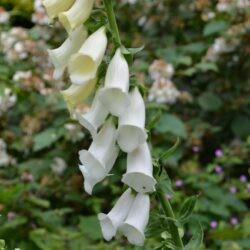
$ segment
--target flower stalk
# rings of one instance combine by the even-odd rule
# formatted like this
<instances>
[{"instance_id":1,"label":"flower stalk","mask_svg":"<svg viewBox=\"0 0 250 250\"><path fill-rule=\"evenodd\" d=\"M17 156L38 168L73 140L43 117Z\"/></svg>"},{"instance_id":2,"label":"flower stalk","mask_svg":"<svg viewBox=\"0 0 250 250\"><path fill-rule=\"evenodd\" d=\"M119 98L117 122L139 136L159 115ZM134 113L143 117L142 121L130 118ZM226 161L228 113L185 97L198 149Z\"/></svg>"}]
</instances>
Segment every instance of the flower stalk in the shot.
<instances>
[{"instance_id":1,"label":"flower stalk","mask_svg":"<svg viewBox=\"0 0 250 250\"><path fill-rule=\"evenodd\" d=\"M117 25L116 18L114 12L114 10L112 4L112 0L104 0L105 9L106 9L107 16L110 26L113 35L115 39L117 44L118 44L118 47L122 47L120 46L122 45L119 33L119 30Z\"/></svg>"},{"instance_id":2,"label":"flower stalk","mask_svg":"<svg viewBox=\"0 0 250 250\"><path fill-rule=\"evenodd\" d=\"M161 192L157 192L157 195L160 202L164 211L165 215L170 218L175 219L175 216L172 208L170 203L167 198L166 200L165 194ZM169 221L169 228L172 238L176 247L178 247L179 250L183 250L184 248L182 240L179 234L179 232L177 226L173 223L175 222Z\"/></svg>"}]
</instances>

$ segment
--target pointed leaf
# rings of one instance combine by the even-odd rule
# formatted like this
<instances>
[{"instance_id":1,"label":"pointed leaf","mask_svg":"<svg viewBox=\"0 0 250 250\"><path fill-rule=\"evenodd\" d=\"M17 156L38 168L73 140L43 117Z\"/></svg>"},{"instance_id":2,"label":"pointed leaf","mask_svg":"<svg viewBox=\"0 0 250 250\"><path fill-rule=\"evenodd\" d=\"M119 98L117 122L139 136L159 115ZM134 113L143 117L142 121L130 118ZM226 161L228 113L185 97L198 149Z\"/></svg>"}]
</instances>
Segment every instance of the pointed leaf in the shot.
<instances>
[{"instance_id":1,"label":"pointed leaf","mask_svg":"<svg viewBox=\"0 0 250 250\"><path fill-rule=\"evenodd\" d=\"M197 200L197 196L192 196L185 200L184 204L182 206L179 213L179 219L182 223L186 223L185 222L189 217L192 213L196 204Z\"/></svg>"},{"instance_id":2,"label":"pointed leaf","mask_svg":"<svg viewBox=\"0 0 250 250\"><path fill-rule=\"evenodd\" d=\"M187 250L199 250L202 244L203 240L203 231L200 225L199 228L196 232L195 232L193 236L189 242L185 247L184 249Z\"/></svg>"}]
</instances>

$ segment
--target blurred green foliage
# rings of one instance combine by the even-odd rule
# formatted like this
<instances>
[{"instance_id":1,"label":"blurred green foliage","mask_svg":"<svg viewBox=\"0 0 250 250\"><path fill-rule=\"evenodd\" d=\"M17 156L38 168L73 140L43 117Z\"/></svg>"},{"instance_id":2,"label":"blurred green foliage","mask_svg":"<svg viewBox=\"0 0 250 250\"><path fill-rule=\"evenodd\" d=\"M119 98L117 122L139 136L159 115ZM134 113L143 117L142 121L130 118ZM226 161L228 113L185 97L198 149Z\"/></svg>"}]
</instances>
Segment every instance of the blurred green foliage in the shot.
<instances>
[{"instance_id":1,"label":"blurred green foliage","mask_svg":"<svg viewBox=\"0 0 250 250\"><path fill-rule=\"evenodd\" d=\"M189 249L195 250L194 242L201 241L201 235L197 232L200 223L205 233L203 249L212 250L248 250L250 243L250 222L249 209L250 188L248 180L250 157L250 95L249 27L249 8L232 7L229 11L220 11L217 1L196 0L174 1L157 1L144 0L130 4L125 1L120 1L115 5L121 36L125 46L129 48L145 46L144 50L134 56L136 60L130 71L134 84L139 84L144 89L153 86L148 71L154 59L161 59L174 66L175 72L172 81L181 94L174 104L151 102L147 103L147 122L151 129L152 151L154 159L158 159L165 151L173 145L178 136L182 141L172 156L159 160L171 178L164 176L158 186L169 195L176 212L182 218L186 234L183 241L189 242ZM53 27L32 23L33 1L1 0L1 5L11 12L10 22L0 25L1 30L9 36L14 26L22 26L26 33L25 37L18 35L15 42L22 41L30 41L25 58L15 57L14 44L4 51L7 44L1 44L0 63L0 95L3 101L6 88L10 89L17 100L15 104L7 109L0 110L0 138L7 144L1 148L0 161L6 157L10 160L0 167L0 238L6 241L7 249L19 248L23 250L66 250L145 249L164 249L161 243L168 238L167 221L156 215L162 212L156 198L152 194L152 209L150 222L146 234L148 238L143 248L130 247L125 240L119 236L117 240L108 244L103 241L96 215L100 211L108 212L123 189L119 176L124 172L126 163L124 155L112 171L113 175L96 186L92 198L84 193L82 186L83 179L78 169L78 150L89 147L90 135L74 121L70 117L58 90L66 87L70 83L52 81L50 77L51 73L45 70L52 66L45 60L46 44L55 47L63 41L65 34L61 27ZM15 80L16 73L22 71L31 71L31 77ZM98 26L102 20L97 13L93 18ZM4 242L0 240L0 249L4 249ZM195 208L193 201L197 195L198 199ZM195 213L190 215L190 208L194 208ZM184 223L187 219L191 223L189 226ZM191 200L186 200L186 196L192 196ZM184 210L182 206L184 200L186 205ZM190 241L192 235L197 239ZM155 125L152 130L150 122Z\"/></svg>"}]
</instances>

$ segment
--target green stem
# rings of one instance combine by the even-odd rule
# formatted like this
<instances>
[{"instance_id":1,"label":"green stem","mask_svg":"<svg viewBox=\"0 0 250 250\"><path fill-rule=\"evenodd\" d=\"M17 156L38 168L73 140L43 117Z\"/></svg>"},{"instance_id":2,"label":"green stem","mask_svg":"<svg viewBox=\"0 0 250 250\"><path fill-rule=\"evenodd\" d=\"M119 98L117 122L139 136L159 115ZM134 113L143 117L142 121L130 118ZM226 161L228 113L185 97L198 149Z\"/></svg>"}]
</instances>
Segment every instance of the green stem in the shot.
<instances>
[{"instance_id":1,"label":"green stem","mask_svg":"<svg viewBox=\"0 0 250 250\"><path fill-rule=\"evenodd\" d=\"M107 14L107 15L111 30L112 30L112 34L115 38L119 46L121 46L121 41L117 24L112 3L112 0L103 0L104 2L105 7Z\"/></svg>"},{"instance_id":2,"label":"green stem","mask_svg":"<svg viewBox=\"0 0 250 250\"><path fill-rule=\"evenodd\" d=\"M175 214L174 216L173 210L169 202L166 198L164 194L165 193L158 192L157 195L163 208L165 215L170 218L175 219ZM178 249L183 250L184 248L183 243L179 234L179 232L177 226L171 221L170 220L169 225L171 235L176 247L178 247Z\"/></svg>"}]
</instances>

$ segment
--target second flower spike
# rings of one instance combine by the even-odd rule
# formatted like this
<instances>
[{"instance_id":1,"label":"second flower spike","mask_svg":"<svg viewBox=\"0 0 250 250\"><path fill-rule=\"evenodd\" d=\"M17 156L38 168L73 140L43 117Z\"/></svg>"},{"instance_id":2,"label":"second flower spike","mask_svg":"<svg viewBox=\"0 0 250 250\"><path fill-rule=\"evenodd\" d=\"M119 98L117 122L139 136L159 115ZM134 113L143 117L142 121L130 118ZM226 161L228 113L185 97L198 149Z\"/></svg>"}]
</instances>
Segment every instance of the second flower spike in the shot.
<instances>
[{"instance_id":1,"label":"second flower spike","mask_svg":"<svg viewBox=\"0 0 250 250\"><path fill-rule=\"evenodd\" d=\"M117 49L116 52L109 65L107 71L105 78L105 85L103 89L100 94L100 100L109 112L115 116L121 116L125 111L129 104L129 98L128 94L129 84L129 68L127 62L122 54L120 49Z\"/></svg>"},{"instance_id":2,"label":"second flower spike","mask_svg":"<svg viewBox=\"0 0 250 250\"><path fill-rule=\"evenodd\" d=\"M79 84L80 85L93 78L96 76L97 70L104 56L107 45L107 39L106 34L105 27L102 27L89 36L82 46L78 52L71 57L69 64L69 73L71 81L75 84Z\"/></svg>"},{"instance_id":3,"label":"second flower spike","mask_svg":"<svg viewBox=\"0 0 250 250\"><path fill-rule=\"evenodd\" d=\"M127 109L121 117L119 117L119 123L117 141L121 149L125 152L131 152L137 148L141 144L145 143L147 136L144 128L145 124L145 108L144 101L138 89L139 88L135 88L129 93L130 100L130 104Z\"/></svg>"},{"instance_id":4,"label":"second flower spike","mask_svg":"<svg viewBox=\"0 0 250 250\"><path fill-rule=\"evenodd\" d=\"M93 179L98 179L103 177L107 175L113 166L118 155L119 150L115 143L116 141L116 129L112 117L105 122L105 123L95 138L90 146L89 150L83 150L79 151L80 161L85 167L87 173Z\"/></svg>"}]
</instances>

